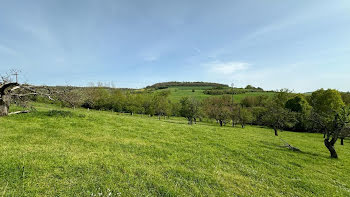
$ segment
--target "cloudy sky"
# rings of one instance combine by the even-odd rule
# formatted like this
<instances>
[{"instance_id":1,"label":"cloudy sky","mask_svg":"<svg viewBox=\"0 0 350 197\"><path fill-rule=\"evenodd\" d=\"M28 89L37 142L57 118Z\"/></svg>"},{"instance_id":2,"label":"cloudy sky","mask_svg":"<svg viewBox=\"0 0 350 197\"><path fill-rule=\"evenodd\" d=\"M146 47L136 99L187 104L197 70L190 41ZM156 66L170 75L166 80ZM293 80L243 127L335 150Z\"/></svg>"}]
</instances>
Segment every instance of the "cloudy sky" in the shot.
<instances>
[{"instance_id":1,"label":"cloudy sky","mask_svg":"<svg viewBox=\"0 0 350 197\"><path fill-rule=\"evenodd\" d=\"M21 70L20 80L34 84L61 85L70 84L84 86L92 82L112 82L118 87L143 87L157 82L170 81L208 81L243 86L250 84L268 89L289 88L298 92L311 91L320 88L334 88L345 91L350 91L350 0L285 0L281 1L271 0L146 0L36 0L30 1L0 0L0 74L14 68Z\"/></svg>"}]
</instances>

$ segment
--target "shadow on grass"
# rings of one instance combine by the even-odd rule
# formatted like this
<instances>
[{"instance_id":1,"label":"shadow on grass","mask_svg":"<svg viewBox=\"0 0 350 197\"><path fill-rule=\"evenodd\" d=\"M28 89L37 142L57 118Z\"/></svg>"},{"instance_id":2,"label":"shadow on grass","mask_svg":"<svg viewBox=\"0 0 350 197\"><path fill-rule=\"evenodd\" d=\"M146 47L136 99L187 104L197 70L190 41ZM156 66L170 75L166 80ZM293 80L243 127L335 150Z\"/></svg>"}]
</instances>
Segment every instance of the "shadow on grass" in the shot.
<instances>
[{"instance_id":1,"label":"shadow on grass","mask_svg":"<svg viewBox=\"0 0 350 197\"><path fill-rule=\"evenodd\" d=\"M77 117L79 118L83 118L86 116L83 114L79 114L69 111L57 110L41 111L37 111L33 110L28 113L12 115L8 117L19 117L21 118L26 117L30 118L31 117L36 117L43 118L50 117L55 118L59 117L64 118L73 118Z\"/></svg>"},{"instance_id":2,"label":"shadow on grass","mask_svg":"<svg viewBox=\"0 0 350 197\"><path fill-rule=\"evenodd\" d=\"M304 155L307 155L317 157L326 157L322 155L317 153L310 152L306 152L301 149L300 151L294 151L285 146L281 145L279 145L275 143L264 141L259 141L260 147L263 147L271 150L275 150L287 152L292 152Z\"/></svg>"},{"instance_id":3,"label":"shadow on grass","mask_svg":"<svg viewBox=\"0 0 350 197\"><path fill-rule=\"evenodd\" d=\"M234 127L227 125L226 126L224 125L221 127L220 127L219 123L211 122L207 122L201 121L203 122L197 121L197 123L192 122L194 123L191 125L187 123L189 122L185 121L184 121L168 120L170 119L166 120L161 120L161 121L169 123L177 124L182 125L186 125L193 126L198 125L209 126L213 126L218 128L242 128L240 127Z\"/></svg>"}]
</instances>

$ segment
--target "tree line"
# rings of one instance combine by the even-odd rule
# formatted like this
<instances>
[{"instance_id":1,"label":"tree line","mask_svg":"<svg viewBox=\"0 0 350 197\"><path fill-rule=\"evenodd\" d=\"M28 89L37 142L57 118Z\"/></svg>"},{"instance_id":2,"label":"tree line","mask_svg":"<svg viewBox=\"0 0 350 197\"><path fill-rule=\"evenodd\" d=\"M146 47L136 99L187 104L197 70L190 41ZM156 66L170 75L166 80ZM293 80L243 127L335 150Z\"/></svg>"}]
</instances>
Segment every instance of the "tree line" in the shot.
<instances>
[{"instance_id":1,"label":"tree line","mask_svg":"<svg viewBox=\"0 0 350 197\"><path fill-rule=\"evenodd\" d=\"M189 87L194 86L198 87L199 86L204 87L208 86L209 87L226 88L228 88L228 85L218 83L206 82L181 82L173 81L171 82L167 82L157 83L150 86L147 86L146 89L165 89L171 87Z\"/></svg>"},{"instance_id":2,"label":"tree line","mask_svg":"<svg viewBox=\"0 0 350 197\"><path fill-rule=\"evenodd\" d=\"M330 152L332 157L337 157L334 146L339 138L343 144L345 138L350 136L349 131L349 116L350 94L331 89L326 90L322 89L316 91L310 94L295 94L285 89L278 91L272 96L261 95L255 96L248 96L238 102L233 99L233 95L227 95L211 97L201 100L191 97L184 97L178 102L173 102L169 99L170 91L148 92L142 92L124 91L116 89L107 89L100 87L95 87L79 91L73 90L66 93L60 100L61 104L71 107L81 107L99 110L111 110L117 112L142 114L161 117L180 116L186 118L190 125L205 118L215 120L219 126L229 125L234 127L238 125L243 129L247 124L252 125L268 126L273 129L276 136L278 136L280 130L285 130L322 133L324 136L324 143Z\"/></svg>"},{"instance_id":3,"label":"tree line","mask_svg":"<svg viewBox=\"0 0 350 197\"><path fill-rule=\"evenodd\" d=\"M258 96L248 96L238 102L233 99L233 95L228 95L209 97L203 100L199 100L191 97L184 97L178 102L173 102L169 99L170 91L156 91L158 92L144 91L125 90L110 88L98 87L84 88L62 87L57 90L51 87L34 87L11 82L3 81L0 85L1 89L0 93L0 107L1 115L7 115L10 106L10 102L16 102L23 101L25 96L34 101L54 103L73 108L80 107L99 110L111 110L116 112L120 112L134 114L141 114L160 117L180 116L186 118L190 125L205 118L214 120L221 126L229 124L232 126L240 125L243 129L247 124L256 125L267 126L273 129L277 137L279 130L286 130L323 133L325 145L331 153L331 157L338 158L334 146L339 138L342 145L345 138L350 136L349 117L350 94L331 89L326 90L322 89L316 91L310 94L294 94L287 90L282 90L277 92L271 97L262 95Z\"/></svg>"},{"instance_id":4,"label":"tree line","mask_svg":"<svg viewBox=\"0 0 350 197\"><path fill-rule=\"evenodd\" d=\"M262 88L258 87L255 87L251 85L248 85L244 88L236 88L220 87L214 87L210 89L204 90L203 92L204 94L213 95L217 95L234 94L242 94L252 92L265 92Z\"/></svg>"}]
</instances>

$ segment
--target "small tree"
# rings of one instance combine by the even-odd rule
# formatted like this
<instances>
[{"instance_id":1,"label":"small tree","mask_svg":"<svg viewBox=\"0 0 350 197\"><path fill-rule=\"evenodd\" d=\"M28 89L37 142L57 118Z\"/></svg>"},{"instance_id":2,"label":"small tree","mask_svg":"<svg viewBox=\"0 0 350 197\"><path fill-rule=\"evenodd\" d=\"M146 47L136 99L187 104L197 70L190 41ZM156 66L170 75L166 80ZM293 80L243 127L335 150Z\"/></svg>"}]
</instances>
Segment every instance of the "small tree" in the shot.
<instances>
[{"instance_id":1,"label":"small tree","mask_svg":"<svg viewBox=\"0 0 350 197\"><path fill-rule=\"evenodd\" d=\"M62 102L64 106L70 107L74 109L77 107L81 106L83 103L83 96L81 92L81 90L76 89L70 86L65 86L67 87L60 88L64 90L57 96L59 97L58 99Z\"/></svg>"},{"instance_id":2,"label":"small tree","mask_svg":"<svg viewBox=\"0 0 350 197\"><path fill-rule=\"evenodd\" d=\"M216 120L220 123L220 126L223 126L224 121L228 119L229 118L230 110L230 106L232 102L230 97L228 96L223 96L221 97L210 97L205 100L204 103L205 112L209 118L212 118Z\"/></svg>"},{"instance_id":3,"label":"small tree","mask_svg":"<svg viewBox=\"0 0 350 197\"><path fill-rule=\"evenodd\" d=\"M294 127L295 130L305 130L309 128L310 127L310 123L309 119L311 110L312 107L310 106L308 102L305 98L304 95L299 94L295 96L287 101L285 105L285 108L289 109L291 111L296 113L296 116L297 122Z\"/></svg>"},{"instance_id":4,"label":"small tree","mask_svg":"<svg viewBox=\"0 0 350 197\"><path fill-rule=\"evenodd\" d=\"M239 123L240 119L239 108L241 107L237 104L231 104L230 108L229 109L229 115L228 115L230 119L232 122L232 127L235 127L236 124Z\"/></svg>"},{"instance_id":5,"label":"small tree","mask_svg":"<svg viewBox=\"0 0 350 197\"><path fill-rule=\"evenodd\" d=\"M187 97L183 97L180 101L181 106L180 109L180 115L188 120L188 124L192 125L193 119L194 119L198 116L199 110L199 103L196 99Z\"/></svg>"},{"instance_id":6,"label":"small tree","mask_svg":"<svg viewBox=\"0 0 350 197\"><path fill-rule=\"evenodd\" d=\"M285 106L286 102L290 99L291 95L290 91L286 89L282 89L277 93L274 96L266 105L266 111L264 117L263 115L263 120L264 124L273 128L275 133L275 136L278 136L278 131L287 127L292 127L296 122L295 113L291 112L291 110L285 108Z\"/></svg>"},{"instance_id":7,"label":"small tree","mask_svg":"<svg viewBox=\"0 0 350 197\"><path fill-rule=\"evenodd\" d=\"M264 124L273 128L275 133L275 136L278 136L278 130L280 130L286 127L291 127L295 124L296 120L295 118L295 114L289 110L275 103L271 103L267 106L265 114L263 117L263 120Z\"/></svg>"},{"instance_id":8,"label":"small tree","mask_svg":"<svg viewBox=\"0 0 350 197\"><path fill-rule=\"evenodd\" d=\"M164 92L156 93L153 98L153 102L155 113L158 115L159 121L161 116L164 116L170 113L171 107L168 97L169 93L168 91L162 91Z\"/></svg>"},{"instance_id":9,"label":"small tree","mask_svg":"<svg viewBox=\"0 0 350 197\"><path fill-rule=\"evenodd\" d=\"M241 125L242 128L245 128L245 126L247 123L251 123L253 119L253 117L252 113L248 108L240 107L238 109L238 115L239 121Z\"/></svg>"}]
</instances>

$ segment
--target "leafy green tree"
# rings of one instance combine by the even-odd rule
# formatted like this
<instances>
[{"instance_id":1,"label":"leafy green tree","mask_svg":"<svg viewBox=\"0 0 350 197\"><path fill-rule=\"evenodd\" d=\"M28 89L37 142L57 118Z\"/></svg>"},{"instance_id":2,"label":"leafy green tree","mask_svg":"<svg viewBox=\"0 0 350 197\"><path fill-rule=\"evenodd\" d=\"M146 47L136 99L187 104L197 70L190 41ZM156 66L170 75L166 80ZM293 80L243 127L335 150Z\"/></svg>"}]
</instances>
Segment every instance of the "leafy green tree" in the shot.
<instances>
[{"instance_id":1,"label":"leafy green tree","mask_svg":"<svg viewBox=\"0 0 350 197\"><path fill-rule=\"evenodd\" d=\"M134 94L128 93L126 96L126 98L125 107L124 107L126 112L130 113L130 115L132 115L138 111L139 105L136 101L136 95Z\"/></svg>"},{"instance_id":2,"label":"leafy green tree","mask_svg":"<svg viewBox=\"0 0 350 197\"><path fill-rule=\"evenodd\" d=\"M291 111L280 106L275 103L272 102L267 106L265 114L263 117L263 120L264 124L273 128L275 133L275 136L278 136L278 130L281 130L287 127L291 127L294 126L295 122L296 122L295 113L291 112Z\"/></svg>"},{"instance_id":3,"label":"leafy green tree","mask_svg":"<svg viewBox=\"0 0 350 197\"><path fill-rule=\"evenodd\" d=\"M144 97L142 105L143 109L144 107L145 113L146 114L150 115L148 116L153 116L155 113L155 111L153 103L153 98L151 94L145 94Z\"/></svg>"},{"instance_id":4,"label":"leafy green tree","mask_svg":"<svg viewBox=\"0 0 350 197\"><path fill-rule=\"evenodd\" d=\"M327 116L327 113L330 120L331 121L332 121L334 116L334 113L339 111L344 105L341 95L337 90L329 89L327 90L321 89L312 93L310 100L312 106L315 111L316 112Z\"/></svg>"},{"instance_id":5,"label":"leafy green tree","mask_svg":"<svg viewBox=\"0 0 350 197\"><path fill-rule=\"evenodd\" d=\"M112 110L118 112L122 112L123 110L123 106L124 108L127 99L126 98L126 97L121 90L115 90L111 92L110 101L112 106Z\"/></svg>"},{"instance_id":6,"label":"leafy green tree","mask_svg":"<svg viewBox=\"0 0 350 197\"><path fill-rule=\"evenodd\" d=\"M251 110L248 108L243 107L239 107L238 110L238 115L239 123L240 123L242 128L244 128L247 123L251 123L253 120L253 116Z\"/></svg>"},{"instance_id":7,"label":"leafy green tree","mask_svg":"<svg viewBox=\"0 0 350 197\"><path fill-rule=\"evenodd\" d=\"M349 121L349 110L345 106L341 97L341 94L336 90L329 89L327 90L320 89L312 93L310 100L313 108L311 115L311 120L315 123L314 126L315 129L320 130L324 133L324 143L326 147L329 151L332 158L338 158L338 156L334 146L340 135L342 130L345 128Z\"/></svg>"},{"instance_id":8,"label":"leafy green tree","mask_svg":"<svg viewBox=\"0 0 350 197\"><path fill-rule=\"evenodd\" d=\"M188 124L192 125L193 120L198 116L200 103L196 99L188 97L183 97L180 101L181 106L180 111L179 110L181 116L186 118L188 120Z\"/></svg>"},{"instance_id":9,"label":"leafy green tree","mask_svg":"<svg viewBox=\"0 0 350 197\"><path fill-rule=\"evenodd\" d=\"M225 95L227 96L217 97L210 97L204 100L204 107L206 115L210 118L217 120L220 124L220 126L223 126L224 121L228 119L229 118L230 110L230 106L232 102L230 96Z\"/></svg>"},{"instance_id":10,"label":"leafy green tree","mask_svg":"<svg viewBox=\"0 0 350 197\"><path fill-rule=\"evenodd\" d=\"M174 116L181 116L180 112L181 106L182 105L178 102L174 102L172 103L171 104L171 115Z\"/></svg>"},{"instance_id":11,"label":"leafy green tree","mask_svg":"<svg viewBox=\"0 0 350 197\"><path fill-rule=\"evenodd\" d=\"M253 120L252 123L256 125L264 125L264 117L266 113L266 111L267 111L265 107L261 107L260 106L256 107L252 107L251 110L253 116Z\"/></svg>"},{"instance_id":12,"label":"leafy green tree","mask_svg":"<svg viewBox=\"0 0 350 197\"><path fill-rule=\"evenodd\" d=\"M348 123L345 127L344 125L343 131L342 129L340 133L341 145L344 145L344 139L348 137L350 137L350 126Z\"/></svg>"},{"instance_id":13,"label":"leafy green tree","mask_svg":"<svg viewBox=\"0 0 350 197\"><path fill-rule=\"evenodd\" d=\"M275 133L275 136L278 136L278 130L281 130L288 127L293 127L297 121L295 113L291 112L291 110L285 108L285 106L287 102L291 97L292 96L290 91L286 89L282 89L277 93L274 96L267 104L266 109L265 116L264 114L263 120L264 124L273 128Z\"/></svg>"},{"instance_id":14,"label":"leafy green tree","mask_svg":"<svg viewBox=\"0 0 350 197\"><path fill-rule=\"evenodd\" d=\"M310 127L310 123L309 119L311 110L312 107L310 106L308 102L302 94L297 94L292 98L287 101L285 105L285 108L290 110L291 111L296 113L296 116L297 122L294 127L295 130L306 130Z\"/></svg>"},{"instance_id":15,"label":"leafy green tree","mask_svg":"<svg viewBox=\"0 0 350 197\"><path fill-rule=\"evenodd\" d=\"M344 92L340 94L342 95L341 96L344 103L345 104L349 106L350 104L350 92Z\"/></svg>"},{"instance_id":16,"label":"leafy green tree","mask_svg":"<svg viewBox=\"0 0 350 197\"><path fill-rule=\"evenodd\" d=\"M169 114L170 114L171 107L169 99L168 100L169 92L167 91L161 91L163 92L159 92L155 93L154 97L153 98L153 102L155 114L158 115L159 120L161 116L165 116Z\"/></svg>"},{"instance_id":17,"label":"leafy green tree","mask_svg":"<svg viewBox=\"0 0 350 197\"><path fill-rule=\"evenodd\" d=\"M291 91L287 89L281 89L280 91L276 92L276 93L273 97L273 102L274 102L278 105L282 107L285 107L286 102L293 97L293 95Z\"/></svg>"},{"instance_id":18,"label":"leafy green tree","mask_svg":"<svg viewBox=\"0 0 350 197\"><path fill-rule=\"evenodd\" d=\"M229 111L228 115L232 123L232 127L235 127L236 124L239 123L240 119L240 116L239 111L240 105L236 104L232 104L232 102L229 109Z\"/></svg>"},{"instance_id":19,"label":"leafy green tree","mask_svg":"<svg viewBox=\"0 0 350 197\"><path fill-rule=\"evenodd\" d=\"M255 87L251 85L248 85L244 88L247 89L255 89Z\"/></svg>"},{"instance_id":20,"label":"leafy green tree","mask_svg":"<svg viewBox=\"0 0 350 197\"><path fill-rule=\"evenodd\" d=\"M253 107L258 106L258 97L254 96L248 96L244 97L241 101L241 104L246 107Z\"/></svg>"},{"instance_id":21,"label":"leafy green tree","mask_svg":"<svg viewBox=\"0 0 350 197\"><path fill-rule=\"evenodd\" d=\"M83 105L84 107L89 108L100 110L107 109L110 98L110 94L109 94L108 90L102 87L93 87L86 90L86 97L85 101Z\"/></svg>"}]
</instances>

